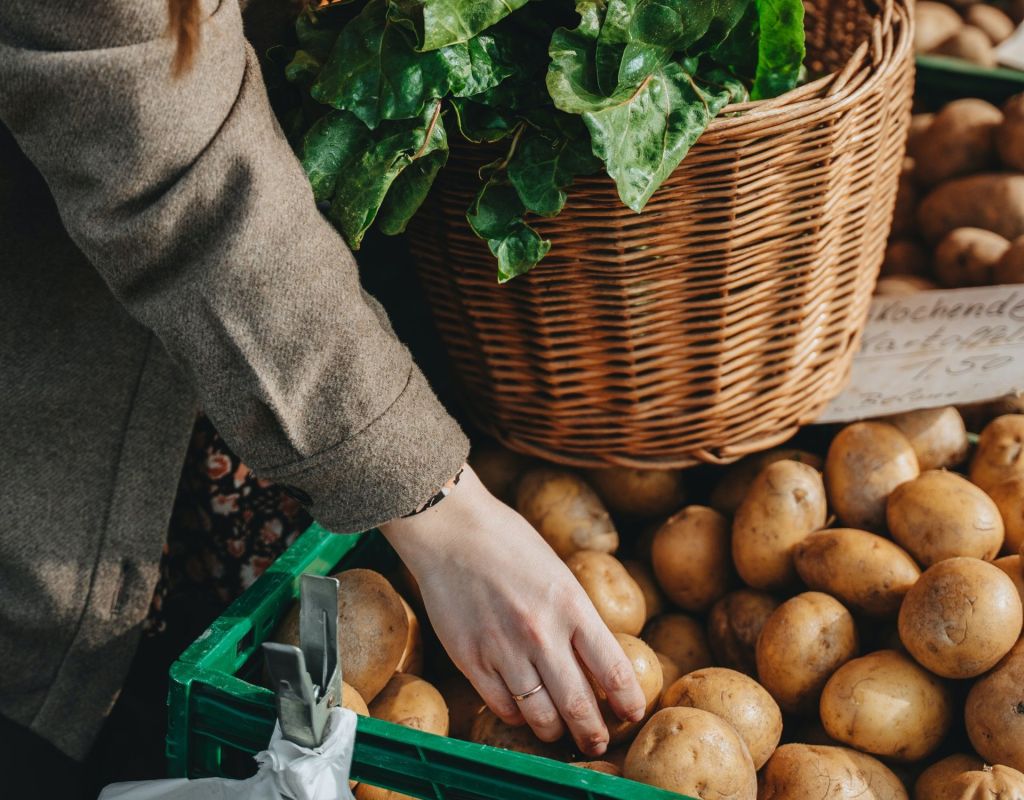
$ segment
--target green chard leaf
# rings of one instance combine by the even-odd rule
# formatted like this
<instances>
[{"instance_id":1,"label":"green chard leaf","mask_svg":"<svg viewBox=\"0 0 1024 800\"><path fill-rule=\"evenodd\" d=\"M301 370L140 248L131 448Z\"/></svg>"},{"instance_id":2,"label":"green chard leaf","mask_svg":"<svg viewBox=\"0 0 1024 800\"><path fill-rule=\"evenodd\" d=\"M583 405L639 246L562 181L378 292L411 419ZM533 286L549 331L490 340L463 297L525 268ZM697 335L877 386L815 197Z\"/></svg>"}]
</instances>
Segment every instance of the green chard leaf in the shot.
<instances>
[{"instance_id":1,"label":"green chard leaf","mask_svg":"<svg viewBox=\"0 0 1024 800\"><path fill-rule=\"evenodd\" d=\"M299 49L285 68L285 77L288 82L304 87L310 87L315 81L322 67L322 63L307 51Z\"/></svg>"},{"instance_id":2,"label":"green chard leaf","mask_svg":"<svg viewBox=\"0 0 1024 800\"><path fill-rule=\"evenodd\" d=\"M398 175L384 199L377 217L378 228L386 235L397 235L403 233L407 226L426 198L438 173L446 163L448 158L448 151L446 146L434 150L416 159Z\"/></svg>"},{"instance_id":3,"label":"green chard leaf","mask_svg":"<svg viewBox=\"0 0 1024 800\"><path fill-rule=\"evenodd\" d=\"M491 252L498 258L498 282L503 283L527 272L541 260L550 249L550 241L543 240L537 232L523 221L526 210L514 186L499 172L484 184L467 213L467 220L476 234L487 241Z\"/></svg>"},{"instance_id":4,"label":"green chard leaf","mask_svg":"<svg viewBox=\"0 0 1024 800\"><path fill-rule=\"evenodd\" d=\"M390 17L415 33L419 50L424 51L436 50L446 46L467 41L499 22L513 12L525 6L528 0L390 0Z\"/></svg>"},{"instance_id":5,"label":"green chard leaf","mask_svg":"<svg viewBox=\"0 0 1024 800\"><path fill-rule=\"evenodd\" d=\"M313 59L322 62L327 59L339 34L339 30L326 22L322 16L308 13L300 13L296 21L295 30L300 49L306 51Z\"/></svg>"},{"instance_id":6,"label":"green chard leaf","mask_svg":"<svg viewBox=\"0 0 1024 800\"><path fill-rule=\"evenodd\" d=\"M805 56L804 9L802 0L756 0L760 30L757 68L752 94L753 99L763 99L775 97L796 87L800 79L803 61Z\"/></svg>"},{"instance_id":7,"label":"green chard leaf","mask_svg":"<svg viewBox=\"0 0 1024 800\"><path fill-rule=\"evenodd\" d=\"M708 55L713 62L729 70L749 84L753 82L757 66L760 31L757 5L752 0L747 6L743 16L726 38L710 50Z\"/></svg>"},{"instance_id":8,"label":"green chard leaf","mask_svg":"<svg viewBox=\"0 0 1024 800\"><path fill-rule=\"evenodd\" d=\"M509 181L515 188L525 208L531 212L550 217L560 213L567 199L566 190L577 176L594 174L601 168L601 162L592 154L589 135L579 117L556 113L546 114L541 121L536 114L531 117L531 126L526 129L509 160L507 171ZM536 127L539 121L544 127Z\"/></svg>"},{"instance_id":9,"label":"green chard leaf","mask_svg":"<svg viewBox=\"0 0 1024 800\"><path fill-rule=\"evenodd\" d=\"M500 141L511 134L515 124L510 115L502 113L492 106L484 102L479 102L471 98L453 98L450 102L455 113L456 123L459 131L466 140L473 143L494 142Z\"/></svg>"},{"instance_id":10,"label":"green chard leaf","mask_svg":"<svg viewBox=\"0 0 1024 800\"><path fill-rule=\"evenodd\" d=\"M299 156L312 187L315 200L321 202L330 200L334 195L339 172L354 161L360 151L369 147L371 143L371 134L364 124L350 113L335 110L316 121L304 137Z\"/></svg>"}]
</instances>

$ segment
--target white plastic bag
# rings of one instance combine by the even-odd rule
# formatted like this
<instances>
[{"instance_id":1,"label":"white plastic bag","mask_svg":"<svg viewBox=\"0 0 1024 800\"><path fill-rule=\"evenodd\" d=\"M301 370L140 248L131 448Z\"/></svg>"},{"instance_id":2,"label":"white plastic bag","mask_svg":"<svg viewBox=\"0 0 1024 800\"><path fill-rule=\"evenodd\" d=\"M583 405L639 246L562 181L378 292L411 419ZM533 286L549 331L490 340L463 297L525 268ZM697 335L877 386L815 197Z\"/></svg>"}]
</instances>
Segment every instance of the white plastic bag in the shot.
<instances>
[{"instance_id":1,"label":"white plastic bag","mask_svg":"<svg viewBox=\"0 0 1024 800\"><path fill-rule=\"evenodd\" d=\"M335 706L329 713L323 744L313 750L283 739L279 724L275 728L269 747L255 757L260 767L256 775L244 781L214 778L191 781L183 779L162 780L111 784L100 793L99 800L243 800L354 800L348 785L355 738L357 716L352 711Z\"/></svg>"}]
</instances>

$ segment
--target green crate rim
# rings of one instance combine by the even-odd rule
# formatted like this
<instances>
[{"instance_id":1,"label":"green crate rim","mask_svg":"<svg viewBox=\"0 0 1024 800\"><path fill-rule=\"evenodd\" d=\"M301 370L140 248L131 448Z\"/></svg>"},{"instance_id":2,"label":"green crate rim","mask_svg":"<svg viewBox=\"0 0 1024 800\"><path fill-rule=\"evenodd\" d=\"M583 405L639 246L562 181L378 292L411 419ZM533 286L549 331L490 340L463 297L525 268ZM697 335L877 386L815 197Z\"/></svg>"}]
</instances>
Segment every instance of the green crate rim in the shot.
<instances>
[{"instance_id":1,"label":"green crate rim","mask_svg":"<svg viewBox=\"0 0 1024 800\"><path fill-rule=\"evenodd\" d=\"M471 790L472 796L507 800L510 796L557 800L568 797L590 800L680 800L685 796L552 760L421 732L372 718L359 717L352 769L352 779L432 800L463 796L458 789ZM280 610L298 595L299 576L303 573L326 574L361 547L370 547L378 534L335 535L314 524L177 659L170 672L167 754L169 775L176 777L195 777L191 756L193 706L204 701L204 694L211 690L230 696L241 708L230 710L252 725L250 746L265 746L274 722L273 692L237 677L235 673L248 661L263 639L252 623L271 607ZM424 790L416 781L448 788ZM238 748L238 742L223 741ZM510 785L520 787L511 793Z\"/></svg>"}]
</instances>

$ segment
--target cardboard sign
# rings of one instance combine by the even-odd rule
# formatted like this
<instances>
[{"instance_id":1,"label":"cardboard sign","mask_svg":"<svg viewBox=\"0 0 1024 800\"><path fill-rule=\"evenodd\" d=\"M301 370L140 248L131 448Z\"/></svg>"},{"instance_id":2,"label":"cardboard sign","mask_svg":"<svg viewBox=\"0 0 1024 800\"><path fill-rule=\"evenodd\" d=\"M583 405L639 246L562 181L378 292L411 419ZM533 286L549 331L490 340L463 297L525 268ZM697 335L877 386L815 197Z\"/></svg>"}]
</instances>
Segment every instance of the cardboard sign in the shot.
<instances>
[{"instance_id":1,"label":"cardboard sign","mask_svg":"<svg viewBox=\"0 0 1024 800\"><path fill-rule=\"evenodd\" d=\"M818 422L845 422L923 408L992 400L1024 390L1024 285L1001 286L925 292L899 297L878 297L873 300L868 321L846 390L828 406Z\"/></svg>"}]
</instances>

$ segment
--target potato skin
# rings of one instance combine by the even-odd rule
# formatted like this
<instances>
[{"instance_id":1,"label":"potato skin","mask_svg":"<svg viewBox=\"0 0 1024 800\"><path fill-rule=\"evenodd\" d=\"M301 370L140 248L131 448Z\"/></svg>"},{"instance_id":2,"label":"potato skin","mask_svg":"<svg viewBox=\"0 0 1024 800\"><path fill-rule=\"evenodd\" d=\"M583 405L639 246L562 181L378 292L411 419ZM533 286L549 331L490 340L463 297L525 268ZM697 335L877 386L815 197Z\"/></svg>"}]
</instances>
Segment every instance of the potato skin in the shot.
<instances>
[{"instance_id":1,"label":"potato skin","mask_svg":"<svg viewBox=\"0 0 1024 800\"><path fill-rule=\"evenodd\" d=\"M936 800L941 797L951 779L963 772L980 769L984 766L984 762L973 754L957 753L937 761L924 770L918 777L914 786L914 800Z\"/></svg>"},{"instance_id":2,"label":"potato skin","mask_svg":"<svg viewBox=\"0 0 1024 800\"><path fill-rule=\"evenodd\" d=\"M352 686L342 681L342 707L348 709L361 716L370 716L366 702Z\"/></svg>"},{"instance_id":3,"label":"potato skin","mask_svg":"<svg viewBox=\"0 0 1024 800\"><path fill-rule=\"evenodd\" d=\"M683 505L686 495L682 470L641 470L623 467L610 467L602 469L587 470L586 475L607 507L613 511L630 516L644 518L662 517L675 511Z\"/></svg>"},{"instance_id":4,"label":"potato skin","mask_svg":"<svg viewBox=\"0 0 1024 800\"><path fill-rule=\"evenodd\" d=\"M601 713L609 733L609 745L614 746L628 741L641 727L656 707L664 686L664 679L660 661L653 649L637 637L619 633L616 638L632 666L646 701L646 709L645 719L638 722L631 722L620 719L612 709L603 690L592 680L591 685L594 690Z\"/></svg>"},{"instance_id":5,"label":"potato skin","mask_svg":"<svg viewBox=\"0 0 1024 800\"><path fill-rule=\"evenodd\" d=\"M998 285L1007 284L1024 283L1024 235L1013 240L1010 245L993 268L993 282Z\"/></svg>"},{"instance_id":6,"label":"potato skin","mask_svg":"<svg viewBox=\"0 0 1024 800\"><path fill-rule=\"evenodd\" d=\"M670 613L661 615L651 620L645 627L641 636L642 640L657 652L662 653L673 661L683 674L714 664L704 629L696 620L683 614Z\"/></svg>"},{"instance_id":7,"label":"potato skin","mask_svg":"<svg viewBox=\"0 0 1024 800\"><path fill-rule=\"evenodd\" d=\"M572 762L572 765L580 768L611 775L620 776L621 774L619 767L607 761L588 761L586 762Z\"/></svg>"},{"instance_id":8,"label":"potato skin","mask_svg":"<svg viewBox=\"0 0 1024 800\"><path fill-rule=\"evenodd\" d=\"M959 411L953 405L939 408L912 411L887 417L883 420L899 429L909 441L915 453L921 471L956 467L965 461L969 450L969 444L965 423Z\"/></svg>"},{"instance_id":9,"label":"potato skin","mask_svg":"<svg viewBox=\"0 0 1024 800\"><path fill-rule=\"evenodd\" d=\"M932 51L937 54L963 59L983 67L993 68L997 66L995 51L987 34L980 29L972 25L964 25L963 28Z\"/></svg>"},{"instance_id":10,"label":"potato skin","mask_svg":"<svg viewBox=\"0 0 1024 800\"><path fill-rule=\"evenodd\" d=\"M688 506L667 520L656 532L652 545L652 566L659 585L669 599L684 610L697 612L706 610L728 591L732 578L729 523L725 516L711 508L703 506Z\"/></svg>"},{"instance_id":11,"label":"potato skin","mask_svg":"<svg viewBox=\"0 0 1024 800\"><path fill-rule=\"evenodd\" d=\"M741 589L727 595L717 602L710 612L708 623L708 638L711 649L718 664L756 677L756 663L755 650L757 641L765 622L781 602L772 595L752 589Z\"/></svg>"},{"instance_id":12,"label":"potato skin","mask_svg":"<svg viewBox=\"0 0 1024 800\"><path fill-rule=\"evenodd\" d=\"M637 584L643 593L645 604L646 621L663 612L665 605L665 599L648 562L637 560L623 560L622 565Z\"/></svg>"},{"instance_id":13,"label":"potato skin","mask_svg":"<svg viewBox=\"0 0 1024 800\"><path fill-rule=\"evenodd\" d=\"M819 471L823 468L823 461L818 455L802 450L790 448L778 448L747 456L727 469L724 475L713 488L710 497L710 505L717 510L729 516L734 515L745 497L755 479L766 466L777 461L788 460L806 464Z\"/></svg>"},{"instance_id":14,"label":"potato skin","mask_svg":"<svg viewBox=\"0 0 1024 800\"><path fill-rule=\"evenodd\" d=\"M886 502L890 494L901 484L916 477L919 473L917 458L910 441L894 426L880 422L858 422L845 427L835 437L828 451L824 477L830 506L847 527L882 533L886 523Z\"/></svg>"},{"instance_id":15,"label":"potato skin","mask_svg":"<svg viewBox=\"0 0 1024 800\"><path fill-rule=\"evenodd\" d=\"M1013 173L984 173L953 179L941 184L927 195L919 205L917 215L919 229L924 237L935 243L955 228L971 227L989 230L1011 241L1024 233L1024 175Z\"/></svg>"},{"instance_id":16,"label":"potato skin","mask_svg":"<svg viewBox=\"0 0 1024 800\"><path fill-rule=\"evenodd\" d=\"M936 284L926 278L915 275L893 275L881 277L875 284L874 295L894 297L912 295L922 291L931 291L939 288Z\"/></svg>"},{"instance_id":17,"label":"potato skin","mask_svg":"<svg viewBox=\"0 0 1024 800\"><path fill-rule=\"evenodd\" d=\"M783 726L781 710L765 689L753 679L733 670L713 667L695 671L678 679L663 694L660 707L665 708L674 706L699 708L714 714L731 724L747 745L756 769L760 769L778 746Z\"/></svg>"},{"instance_id":18,"label":"potato skin","mask_svg":"<svg viewBox=\"0 0 1024 800\"><path fill-rule=\"evenodd\" d=\"M953 715L952 700L948 687L904 654L894 650L879 650L847 662L831 676L821 695L820 712L823 725L830 736L859 750L903 761L912 761L926 757L939 746L951 727Z\"/></svg>"},{"instance_id":19,"label":"potato skin","mask_svg":"<svg viewBox=\"0 0 1024 800\"><path fill-rule=\"evenodd\" d=\"M571 746L564 740L552 743L547 743L540 740L527 725L514 727L506 724L491 711L485 707L474 719L471 728L470 741L477 743L562 761L567 760L571 754Z\"/></svg>"},{"instance_id":20,"label":"potato skin","mask_svg":"<svg viewBox=\"0 0 1024 800\"><path fill-rule=\"evenodd\" d=\"M1020 554L1006 556L992 561L993 565L999 567L1013 582L1024 604L1024 558Z\"/></svg>"},{"instance_id":21,"label":"potato skin","mask_svg":"<svg viewBox=\"0 0 1024 800\"><path fill-rule=\"evenodd\" d=\"M644 727L630 748L623 769L623 777L686 795L724 800L756 800L757 780L754 766L746 746L731 725L711 713L695 708L672 707L658 711Z\"/></svg>"},{"instance_id":22,"label":"potato skin","mask_svg":"<svg viewBox=\"0 0 1024 800\"><path fill-rule=\"evenodd\" d=\"M1024 414L1008 414L996 418L985 427L980 436L977 448L970 467L970 480L987 492L998 484L1016 477L1024 477Z\"/></svg>"},{"instance_id":23,"label":"potato skin","mask_svg":"<svg viewBox=\"0 0 1024 800\"><path fill-rule=\"evenodd\" d=\"M644 595L640 587L616 558L610 554L591 550L580 550L567 557L565 563L584 589L604 622L612 631L635 635L640 633L647 618Z\"/></svg>"},{"instance_id":24,"label":"potato skin","mask_svg":"<svg viewBox=\"0 0 1024 800\"><path fill-rule=\"evenodd\" d=\"M1000 9L991 5L978 4L968 7L965 13L965 21L969 24L980 29L986 34L993 45L999 45L1013 33L1016 27L1012 19Z\"/></svg>"},{"instance_id":25,"label":"potato skin","mask_svg":"<svg viewBox=\"0 0 1024 800\"><path fill-rule=\"evenodd\" d=\"M384 688L369 705L370 716L414 729L446 737L449 731L449 715L446 703L440 692L431 684L415 675L397 672Z\"/></svg>"},{"instance_id":26,"label":"potato skin","mask_svg":"<svg viewBox=\"0 0 1024 800\"><path fill-rule=\"evenodd\" d=\"M915 53L929 53L960 30L964 24L960 16L946 4L929 0L921 0L916 5L916 23L914 37Z\"/></svg>"},{"instance_id":27,"label":"potato skin","mask_svg":"<svg viewBox=\"0 0 1024 800\"><path fill-rule=\"evenodd\" d=\"M927 567L947 558L962 556L988 560L995 558L1003 544L1004 526L997 506L983 491L956 473L932 469L897 487L889 498L886 510L889 530L894 540L904 548L921 564Z\"/></svg>"},{"instance_id":28,"label":"potato skin","mask_svg":"<svg viewBox=\"0 0 1024 800\"><path fill-rule=\"evenodd\" d=\"M950 678L967 678L979 675L996 665L1020 637L1024 616L1021 600L1013 581L997 566L977 559L957 557L944 560L927 569L907 594L899 613L899 632L901 641L911 655L923 666L938 675Z\"/></svg>"},{"instance_id":29,"label":"potato skin","mask_svg":"<svg viewBox=\"0 0 1024 800\"><path fill-rule=\"evenodd\" d=\"M758 800L808 800L819 798L830 800L907 800L907 792L897 776L879 760L845 747L803 744L787 744L778 748L765 766L759 779Z\"/></svg>"},{"instance_id":30,"label":"potato skin","mask_svg":"<svg viewBox=\"0 0 1024 800\"><path fill-rule=\"evenodd\" d=\"M794 557L797 570L802 580L811 589L825 592L835 597L851 609L873 616L896 616L904 596L920 575L920 570L909 554L889 540L871 533L854 529L829 529L814 533L797 546Z\"/></svg>"},{"instance_id":31,"label":"potato skin","mask_svg":"<svg viewBox=\"0 0 1024 800\"><path fill-rule=\"evenodd\" d=\"M932 794L915 794L915 800L992 800L1018 800L1024 796L1024 774L1017 770L1003 765L988 766L980 765L974 768L950 775L947 782L943 784L936 784Z\"/></svg>"},{"instance_id":32,"label":"potato skin","mask_svg":"<svg viewBox=\"0 0 1024 800\"><path fill-rule=\"evenodd\" d=\"M793 461L783 460L768 465L757 477L736 513L732 531L732 554L736 569L745 583L753 588L769 590L786 588L796 582L796 571L791 557L796 544L812 532L824 526L827 514L824 486L821 475L813 467Z\"/></svg>"},{"instance_id":33,"label":"potato skin","mask_svg":"<svg viewBox=\"0 0 1024 800\"><path fill-rule=\"evenodd\" d=\"M613 553L619 548L619 537L606 508L589 484L576 474L562 470L542 467L526 471L519 479L516 491L516 508L538 531L563 560L578 550L592 550Z\"/></svg>"},{"instance_id":34,"label":"potato skin","mask_svg":"<svg viewBox=\"0 0 1024 800\"><path fill-rule=\"evenodd\" d=\"M978 228L957 228L948 234L939 242L934 254L933 270L942 286L949 288L984 286L993 284L994 268L1009 248L1010 241L997 234Z\"/></svg>"},{"instance_id":35,"label":"potato skin","mask_svg":"<svg viewBox=\"0 0 1024 800\"><path fill-rule=\"evenodd\" d=\"M1003 521L1005 533L1002 552L1014 554L1019 553L1024 545L1024 476L1020 476L998 483L989 489L988 493L998 510Z\"/></svg>"},{"instance_id":36,"label":"potato skin","mask_svg":"<svg viewBox=\"0 0 1024 800\"><path fill-rule=\"evenodd\" d=\"M1024 173L1024 94L1018 94L1006 101L1002 109L1004 117L1004 121L996 132L995 137L996 148L1003 165L1008 169Z\"/></svg>"},{"instance_id":37,"label":"potato skin","mask_svg":"<svg viewBox=\"0 0 1024 800\"><path fill-rule=\"evenodd\" d=\"M968 735L973 747L986 762L1002 764L1024 772L1024 640L1020 640L992 671L975 682L968 695L965 707L965 721Z\"/></svg>"},{"instance_id":38,"label":"potato skin","mask_svg":"<svg viewBox=\"0 0 1024 800\"><path fill-rule=\"evenodd\" d=\"M953 177L978 173L996 167L995 131L1003 121L1003 114L997 107L981 99L965 98L947 103L937 114L927 132L916 145L915 156L914 177L923 186L934 186Z\"/></svg>"},{"instance_id":39,"label":"potato skin","mask_svg":"<svg viewBox=\"0 0 1024 800\"><path fill-rule=\"evenodd\" d=\"M821 692L829 678L841 665L857 655L858 647L857 631L851 613L831 596L818 592L805 592L782 603L765 623L756 646L756 662L760 682L785 712L805 713L816 709Z\"/></svg>"}]
</instances>

